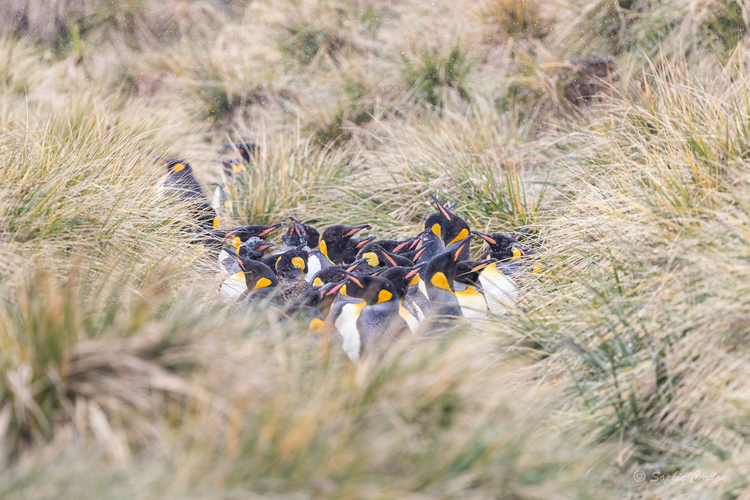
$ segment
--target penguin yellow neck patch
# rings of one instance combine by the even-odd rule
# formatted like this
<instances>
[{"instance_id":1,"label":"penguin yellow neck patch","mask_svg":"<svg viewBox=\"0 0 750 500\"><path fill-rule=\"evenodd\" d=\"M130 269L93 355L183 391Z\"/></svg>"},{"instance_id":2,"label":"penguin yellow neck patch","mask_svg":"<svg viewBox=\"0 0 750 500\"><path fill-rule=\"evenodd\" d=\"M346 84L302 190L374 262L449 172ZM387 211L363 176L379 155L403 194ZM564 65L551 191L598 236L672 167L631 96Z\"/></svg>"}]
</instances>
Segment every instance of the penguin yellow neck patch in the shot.
<instances>
[{"instance_id":1,"label":"penguin yellow neck patch","mask_svg":"<svg viewBox=\"0 0 750 500\"><path fill-rule=\"evenodd\" d=\"M234 237L232 241L232 245L235 249L237 254L239 254L239 249L241 245L241 241L239 237Z\"/></svg>"},{"instance_id":2,"label":"penguin yellow neck patch","mask_svg":"<svg viewBox=\"0 0 750 500\"><path fill-rule=\"evenodd\" d=\"M325 241L321 239L319 245L320 252L327 258L329 258L328 256L327 245Z\"/></svg>"},{"instance_id":3,"label":"penguin yellow neck patch","mask_svg":"<svg viewBox=\"0 0 750 500\"><path fill-rule=\"evenodd\" d=\"M392 299L393 295L392 293L386 290L381 290L378 295L378 298L377 303L381 303L386 302Z\"/></svg>"},{"instance_id":4,"label":"penguin yellow neck patch","mask_svg":"<svg viewBox=\"0 0 750 500\"><path fill-rule=\"evenodd\" d=\"M374 252L368 252L362 255L362 257L368 259L368 264L372 267L379 267L379 260L377 256Z\"/></svg>"},{"instance_id":5,"label":"penguin yellow neck patch","mask_svg":"<svg viewBox=\"0 0 750 500\"><path fill-rule=\"evenodd\" d=\"M257 281L257 282L253 289L254 290L267 287L271 285L273 283L267 278L262 278Z\"/></svg>"},{"instance_id":6,"label":"penguin yellow neck patch","mask_svg":"<svg viewBox=\"0 0 750 500\"><path fill-rule=\"evenodd\" d=\"M465 239L469 235L469 231L465 228L461 230L461 231L447 246L461 240Z\"/></svg>"},{"instance_id":7,"label":"penguin yellow neck patch","mask_svg":"<svg viewBox=\"0 0 750 500\"><path fill-rule=\"evenodd\" d=\"M349 296L347 294L346 285L344 285L340 288L339 293L345 296Z\"/></svg>"},{"instance_id":8,"label":"penguin yellow neck patch","mask_svg":"<svg viewBox=\"0 0 750 500\"><path fill-rule=\"evenodd\" d=\"M292 265L293 263L294 267L304 272L305 267L306 267L305 263L303 259L299 257L294 257L292 260Z\"/></svg>"},{"instance_id":9,"label":"penguin yellow neck patch","mask_svg":"<svg viewBox=\"0 0 750 500\"><path fill-rule=\"evenodd\" d=\"M318 277L316 277L313 281L312 286L314 287L318 287L323 286L323 284L322 280Z\"/></svg>"},{"instance_id":10,"label":"penguin yellow neck patch","mask_svg":"<svg viewBox=\"0 0 750 500\"><path fill-rule=\"evenodd\" d=\"M443 289L453 293L453 292L444 273L438 272L432 276L431 280L431 284L437 288Z\"/></svg>"},{"instance_id":11,"label":"penguin yellow neck patch","mask_svg":"<svg viewBox=\"0 0 750 500\"><path fill-rule=\"evenodd\" d=\"M409 286L419 285L420 282L420 278L418 274L411 279Z\"/></svg>"},{"instance_id":12,"label":"penguin yellow neck patch","mask_svg":"<svg viewBox=\"0 0 750 500\"><path fill-rule=\"evenodd\" d=\"M519 258L523 255L524 255L522 251L518 248L517 247L513 247L513 256L511 259L511 261L515 260Z\"/></svg>"}]
</instances>

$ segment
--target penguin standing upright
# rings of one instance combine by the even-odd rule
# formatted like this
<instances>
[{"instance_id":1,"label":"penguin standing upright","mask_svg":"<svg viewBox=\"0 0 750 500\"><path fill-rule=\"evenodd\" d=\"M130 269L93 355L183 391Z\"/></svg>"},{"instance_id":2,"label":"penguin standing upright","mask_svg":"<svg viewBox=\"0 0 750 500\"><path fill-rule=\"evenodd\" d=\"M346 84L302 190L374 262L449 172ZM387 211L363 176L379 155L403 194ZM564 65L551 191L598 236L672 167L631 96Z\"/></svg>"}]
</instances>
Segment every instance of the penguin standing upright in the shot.
<instances>
[{"instance_id":1,"label":"penguin standing upright","mask_svg":"<svg viewBox=\"0 0 750 500\"><path fill-rule=\"evenodd\" d=\"M430 301L433 315L445 317L458 317L463 316L460 304L456 295L454 287L454 282L456 274L456 265L468 241L466 241L450 252L444 252L432 258L426 266L424 276L425 287Z\"/></svg>"},{"instance_id":2,"label":"penguin standing upright","mask_svg":"<svg viewBox=\"0 0 750 500\"><path fill-rule=\"evenodd\" d=\"M264 264L239 255L234 254L229 257L239 263L241 271L240 272L245 281L244 291L234 297L239 301L245 298L252 302L257 302L266 298L275 291L278 281L275 273L269 267Z\"/></svg>"},{"instance_id":3,"label":"penguin standing upright","mask_svg":"<svg viewBox=\"0 0 750 500\"><path fill-rule=\"evenodd\" d=\"M430 227L436 223L440 225L441 229L441 236L445 246L447 247L466 238L470 233L470 227L463 219L441 204L435 195L431 195L433 200L439 211L436 218L432 216L428 217L428 221L431 225L425 224L425 228ZM462 253L460 260L468 260L469 256L468 246Z\"/></svg>"},{"instance_id":4,"label":"penguin standing upright","mask_svg":"<svg viewBox=\"0 0 750 500\"><path fill-rule=\"evenodd\" d=\"M391 345L407 331L409 327L399 313L400 304L395 287L389 280L377 277L348 274L348 280L340 287L337 301L342 306L338 308L338 316L335 320L336 327L344 338L344 350L352 361L357 364L363 355L383 355ZM335 302L331 314L337 309Z\"/></svg>"},{"instance_id":5,"label":"penguin standing upright","mask_svg":"<svg viewBox=\"0 0 750 500\"><path fill-rule=\"evenodd\" d=\"M412 332L416 331L424 317L419 307L413 301L408 292L412 286L416 287L420 279L418 273L421 267L427 264L421 264L413 267L401 267L401 266L385 268L382 272L378 273L379 277L389 280L395 287L400 302L399 314L404 320Z\"/></svg>"},{"instance_id":6,"label":"penguin standing upright","mask_svg":"<svg viewBox=\"0 0 750 500\"><path fill-rule=\"evenodd\" d=\"M191 216L203 231L218 229L220 225L217 213L208 202L198 181L194 175L191 167L185 160L174 158L156 158L166 166L167 176L156 190L161 195L174 196L187 203Z\"/></svg>"}]
</instances>

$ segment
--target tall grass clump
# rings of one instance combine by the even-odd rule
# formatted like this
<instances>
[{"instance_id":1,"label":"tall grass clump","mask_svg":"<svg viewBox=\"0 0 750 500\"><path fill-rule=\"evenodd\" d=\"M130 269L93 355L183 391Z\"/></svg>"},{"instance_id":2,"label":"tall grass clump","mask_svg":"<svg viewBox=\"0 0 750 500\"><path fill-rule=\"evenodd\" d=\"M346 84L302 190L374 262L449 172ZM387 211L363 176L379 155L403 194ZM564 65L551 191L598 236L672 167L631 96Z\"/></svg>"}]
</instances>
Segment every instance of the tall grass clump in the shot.
<instances>
[{"instance_id":1,"label":"tall grass clump","mask_svg":"<svg viewBox=\"0 0 750 500\"><path fill-rule=\"evenodd\" d=\"M589 422L600 439L622 443L621 464L636 464L647 471L735 470L741 465L735 451L749 431L745 424L747 365L744 341L750 309L746 252L750 212L747 162L748 120L747 81L741 69L733 67L710 78L697 78L684 65L674 64L646 75L643 88L607 103L602 117L569 134L576 156L561 159L569 174L569 203L543 227L550 249L544 261L548 268L529 297L537 295L521 328L555 350L556 372L567 374L571 383L570 407ZM739 484L724 484L727 493ZM698 499L703 490L690 494Z\"/></svg>"},{"instance_id":2,"label":"tall grass clump","mask_svg":"<svg viewBox=\"0 0 750 500\"><path fill-rule=\"evenodd\" d=\"M449 99L454 100L456 96L461 100L471 101L471 93L465 85L465 81L474 64L466 50L460 42L456 42L447 49L418 49L413 57L402 56L402 76L406 83L413 87L417 99L439 107L443 106Z\"/></svg>"}]
</instances>

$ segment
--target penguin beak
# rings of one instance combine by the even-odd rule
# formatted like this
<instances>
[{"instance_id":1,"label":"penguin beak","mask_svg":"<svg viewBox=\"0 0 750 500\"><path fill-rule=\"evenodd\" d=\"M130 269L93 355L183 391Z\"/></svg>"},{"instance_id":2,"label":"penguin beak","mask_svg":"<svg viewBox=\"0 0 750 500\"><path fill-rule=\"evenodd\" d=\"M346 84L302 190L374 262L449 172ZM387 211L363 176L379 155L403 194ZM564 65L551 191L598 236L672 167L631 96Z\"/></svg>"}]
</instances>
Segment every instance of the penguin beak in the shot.
<instances>
[{"instance_id":1,"label":"penguin beak","mask_svg":"<svg viewBox=\"0 0 750 500\"><path fill-rule=\"evenodd\" d=\"M418 274L421 269L426 265L426 263L422 263L415 267L405 275L405 279L409 279Z\"/></svg>"},{"instance_id":2,"label":"penguin beak","mask_svg":"<svg viewBox=\"0 0 750 500\"><path fill-rule=\"evenodd\" d=\"M471 235L465 239L464 240L459 246L454 255L454 262L457 262L460 255L462 251L469 242Z\"/></svg>"},{"instance_id":3,"label":"penguin beak","mask_svg":"<svg viewBox=\"0 0 750 500\"><path fill-rule=\"evenodd\" d=\"M415 262L419 259L419 258L424 252L427 248L429 246L433 244L431 242L424 245L419 249L415 255L412 260Z\"/></svg>"},{"instance_id":4,"label":"penguin beak","mask_svg":"<svg viewBox=\"0 0 750 500\"><path fill-rule=\"evenodd\" d=\"M256 248L257 251L263 251L271 247L276 246L278 246L276 244L272 242L271 242L266 243L266 244Z\"/></svg>"},{"instance_id":5,"label":"penguin beak","mask_svg":"<svg viewBox=\"0 0 750 500\"><path fill-rule=\"evenodd\" d=\"M397 246L393 249L392 253L396 254L405 247L409 246L415 242L418 237L422 234L418 235L419 236L409 238L402 243Z\"/></svg>"},{"instance_id":6,"label":"penguin beak","mask_svg":"<svg viewBox=\"0 0 750 500\"><path fill-rule=\"evenodd\" d=\"M326 295L331 295L338 292L345 284L345 281L342 281L342 282L336 285L327 292Z\"/></svg>"},{"instance_id":7,"label":"penguin beak","mask_svg":"<svg viewBox=\"0 0 750 500\"><path fill-rule=\"evenodd\" d=\"M360 265L368 261L368 259L367 258L363 258L357 260L350 265L345 271L352 272Z\"/></svg>"},{"instance_id":8,"label":"penguin beak","mask_svg":"<svg viewBox=\"0 0 750 500\"><path fill-rule=\"evenodd\" d=\"M472 271L469 272L476 272L482 269L483 269L491 264L497 262L494 260L492 261L488 261L477 266L470 270Z\"/></svg>"},{"instance_id":9,"label":"penguin beak","mask_svg":"<svg viewBox=\"0 0 750 500\"><path fill-rule=\"evenodd\" d=\"M523 228L517 232L512 236L513 239L517 241L520 237L521 236L527 232L530 231L530 228L526 227L528 228Z\"/></svg>"},{"instance_id":10,"label":"penguin beak","mask_svg":"<svg viewBox=\"0 0 750 500\"><path fill-rule=\"evenodd\" d=\"M385 259L394 267L397 267L397 265L395 261L387 252L383 251L382 254Z\"/></svg>"},{"instance_id":11,"label":"penguin beak","mask_svg":"<svg viewBox=\"0 0 750 500\"><path fill-rule=\"evenodd\" d=\"M234 230L226 233L223 239L226 239L234 235L234 234L238 231Z\"/></svg>"},{"instance_id":12,"label":"penguin beak","mask_svg":"<svg viewBox=\"0 0 750 500\"><path fill-rule=\"evenodd\" d=\"M246 269L242 262L242 261L236 254L230 253L228 254L238 262L240 266L243 271L246 271Z\"/></svg>"},{"instance_id":13,"label":"penguin beak","mask_svg":"<svg viewBox=\"0 0 750 500\"><path fill-rule=\"evenodd\" d=\"M452 221L449 211L444 207L443 206L434 195L430 195L437 206L437 207L441 213L448 221Z\"/></svg>"},{"instance_id":14,"label":"penguin beak","mask_svg":"<svg viewBox=\"0 0 750 500\"><path fill-rule=\"evenodd\" d=\"M358 249L364 246L368 243L376 239L378 235L372 235L368 237L359 242L354 248Z\"/></svg>"},{"instance_id":15,"label":"penguin beak","mask_svg":"<svg viewBox=\"0 0 750 500\"><path fill-rule=\"evenodd\" d=\"M286 223L282 222L281 222L271 226L267 229L259 233L259 237L264 237L274 231Z\"/></svg>"},{"instance_id":16,"label":"penguin beak","mask_svg":"<svg viewBox=\"0 0 750 500\"><path fill-rule=\"evenodd\" d=\"M471 233L476 235L488 242L488 243L493 244L497 244L497 241L486 234L479 231L473 230L472 229Z\"/></svg>"},{"instance_id":17,"label":"penguin beak","mask_svg":"<svg viewBox=\"0 0 750 500\"><path fill-rule=\"evenodd\" d=\"M362 224L362 225L354 227L348 232L343 236L345 237L350 237L362 230L371 227L369 224Z\"/></svg>"},{"instance_id":18,"label":"penguin beak","mask_svg":"<svg viewBox=\"0 0 750 500\"><path fill-rule=\"evenodd\" d=\"M364 287L362 283L356 276L351 273L347 271L342 271L342 273L348 277L351 281L361 288L365 288Z\"/></svg>"}]
</instances>

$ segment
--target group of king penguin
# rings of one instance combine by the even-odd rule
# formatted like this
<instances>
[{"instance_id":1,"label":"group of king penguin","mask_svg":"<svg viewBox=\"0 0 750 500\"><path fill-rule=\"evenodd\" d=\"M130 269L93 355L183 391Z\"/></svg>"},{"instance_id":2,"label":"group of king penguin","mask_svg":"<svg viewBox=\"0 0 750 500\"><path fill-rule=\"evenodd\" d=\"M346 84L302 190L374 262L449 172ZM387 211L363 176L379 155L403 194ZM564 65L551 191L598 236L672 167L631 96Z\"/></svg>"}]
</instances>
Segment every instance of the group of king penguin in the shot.
<instances>
[{"instance_id":1,"label":"group of king penguin","mask_svg":"<svg viewBox=\"0 0 750 500\"><path fill-rule=\"evenodd\" d=\"M380 356L404 335L439 331L456 318L487 318L490 314L507 312L517 298L519 281L534 267L534 252L518 243L525 230L514 234L473 230L455 211L455 205L445 205L432 196L437 211L426 218L422 232L401 240L378 240L376 235L360 237L371 226L366 223L354 226L339 223L320 230L294 218L271 225L247 225L226 229L220 229L221 198L218 187L212 202L208 202L189 164L185 160L158 158L166 167L166 176L159 188L163 194L174 195L186 202L196 226L193 243L209 261L219 277L221 295L240 304L260 303L275 308L285 317L301 317L314 334L339 334L346 354L356 365L363 356ZM478 260L470 259L470 243L474 237L486 245ZM280 245L268 240L285 225Z\"/></svg>"}]
</instances>

